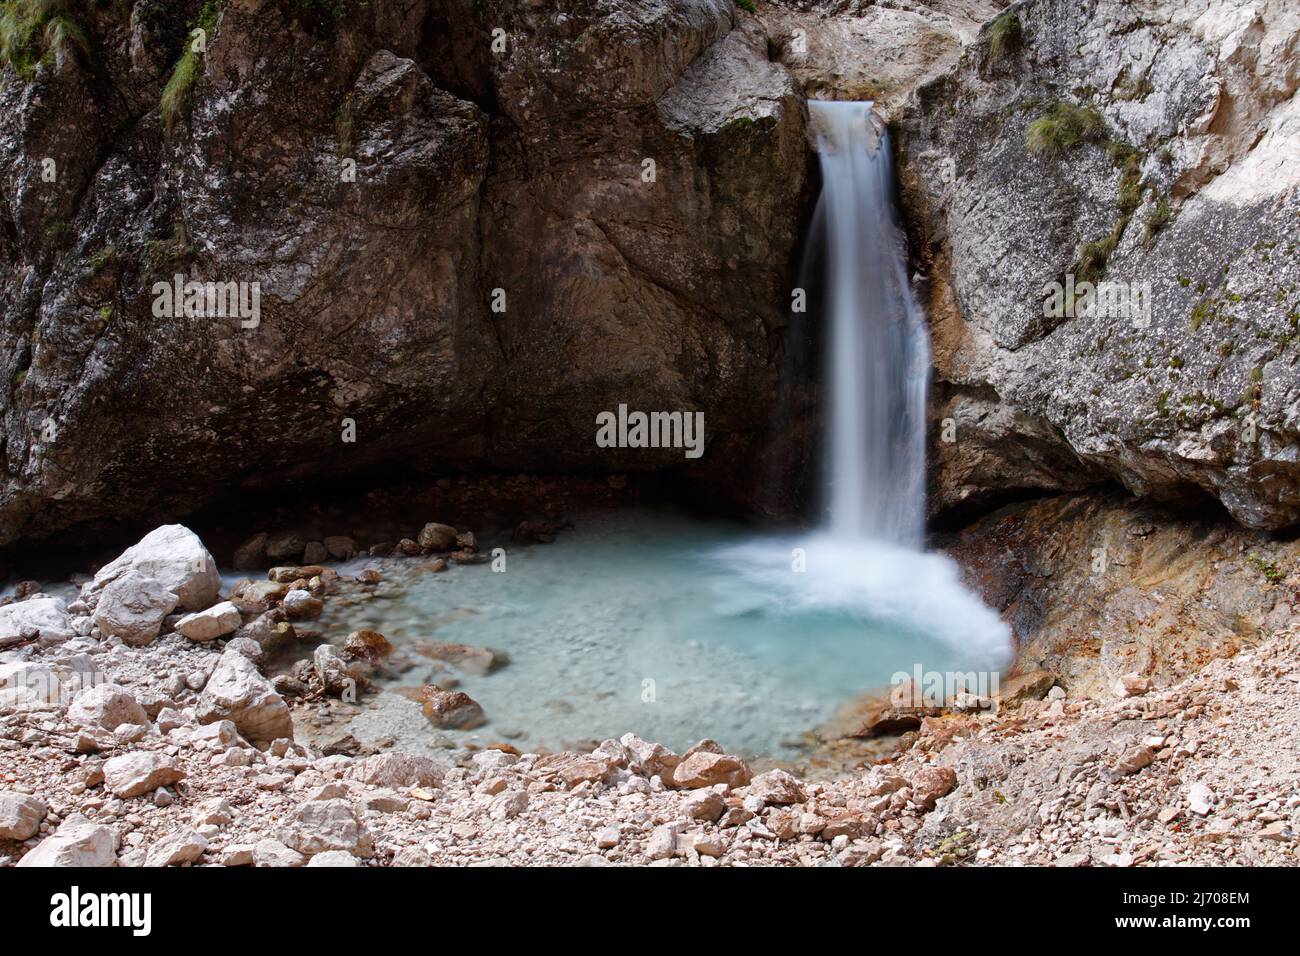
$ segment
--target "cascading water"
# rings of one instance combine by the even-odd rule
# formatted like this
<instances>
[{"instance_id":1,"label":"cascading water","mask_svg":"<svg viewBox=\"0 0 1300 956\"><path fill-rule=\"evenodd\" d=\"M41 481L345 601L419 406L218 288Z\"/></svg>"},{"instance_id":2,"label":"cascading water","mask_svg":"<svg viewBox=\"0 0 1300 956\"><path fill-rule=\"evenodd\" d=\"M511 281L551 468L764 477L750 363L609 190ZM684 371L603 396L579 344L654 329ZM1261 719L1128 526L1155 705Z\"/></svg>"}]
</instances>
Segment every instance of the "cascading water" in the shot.
<instances>
[{"instance_id":1,"label":"cascading water","mask_svg":"<svg viewBox=\"0 0 1300 956\"><path fill-rule=\"evenodd\" d=\"M809 102L816 134L824 185L815 220L823 229L826 242L829 405L829 431L827 471L830 531L838 540L877 539L917 549L921 546L924 522L925 408L930 356L926 327L907 280L905 243L891 204L893 173L888 136L873 114L869 102Z\"/></svg>"}]
</instances>

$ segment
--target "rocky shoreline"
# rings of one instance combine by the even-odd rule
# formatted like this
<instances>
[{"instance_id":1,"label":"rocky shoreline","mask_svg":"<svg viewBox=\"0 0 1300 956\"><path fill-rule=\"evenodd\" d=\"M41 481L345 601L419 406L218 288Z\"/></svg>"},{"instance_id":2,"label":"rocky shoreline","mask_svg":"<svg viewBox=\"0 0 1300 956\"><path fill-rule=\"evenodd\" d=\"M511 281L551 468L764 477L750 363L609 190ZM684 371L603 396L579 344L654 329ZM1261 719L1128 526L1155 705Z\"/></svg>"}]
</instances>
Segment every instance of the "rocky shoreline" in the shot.
<instances>
[{"instance_id":1,"label":"rocky shoreline","mask_svg":"<svg viewBox=\"0 0 1300 956\"><path fill-rule=\"evenodd\" d=\"M759 771L712 739L679 754L629 734L585 752L521 753L507 743L435 757L329 737L313 716L366 689L367 679L402 655L379 634L358 632L339 643L320 642L309 660L270 678L265 674L278 646L320 611L319 602L378 583L373 569L354 580L329 568L273 568L266 581L241 580L223 600L215 564L197 537L181 526L165 526L98 571L71 603L36 592L0 608L0 858L4 865L238 866L517 865L1079 865L1296 863L1300 823L1300 730L1292 719L1300 652L1300 628L1283 628L1161 690L1134 674L1113 701L1080 696L1044 681L1008 682L998 709L947 710L917 719L915 728L872 765L805 780L779 768ZM436 725L472 721L475 703L453 690L433 687L424 694L425 715ZM473 539L447 526L429 525L414 541L418 550L469 549Z\"/></svg>"}]
</instances>

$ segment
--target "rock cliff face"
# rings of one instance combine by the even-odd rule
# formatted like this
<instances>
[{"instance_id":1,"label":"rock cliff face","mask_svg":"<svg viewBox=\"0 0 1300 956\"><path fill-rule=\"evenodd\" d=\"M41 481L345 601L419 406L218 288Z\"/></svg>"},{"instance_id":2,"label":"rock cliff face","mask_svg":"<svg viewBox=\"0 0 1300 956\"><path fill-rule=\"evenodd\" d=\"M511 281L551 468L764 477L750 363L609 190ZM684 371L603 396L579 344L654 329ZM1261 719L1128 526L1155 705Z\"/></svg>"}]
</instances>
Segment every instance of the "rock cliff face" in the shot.
<instances>
[{"instance_id":1,"label":"rock cliff face","mask_svg":"<svg viewBox=\"0 0 1300 956\"><path fill-rule=\"evenodd\" d=\"M936 440L935 511L972 507L1021 489L1076 489L1116 479L1135 493L1164 497L1209 494L1247 527L1278 528L1300 521L1300 381L1294 371L1300 356L1300 262L1294 228L1300 209L1300 15L1286 2L1063 0L1025 0L986 25L952 72L922 85L908 107L897 114L902 185L917 257L926 276L935 351L937 432L948 419L950 440ZM1083 295L1048 304L1050 284L1072 281L1105 290L1089 312Z\"/></svg>"},{"instance_id":2,"label":"rock cliff face","mask_svg":"<svg viewBox=\"0 0 1300 956\"><path fill-rule=\"evenodd\" d=\"M286 479L408 464L443 471L464 465L601 470L681 466L682 449L597 449L594 416L623 402L635 409L704 411L709 447L698 468L731 472L753 454L770 417L778 351L807 193L804 108L786 68L769 61L763 30L728 0L570 1L558 4L448 0L139 2L102 8L54 4L87 38L50 47L39 28L0 74L0 546L104 516L160 518L242 488L281 485ZM157 315L155 282L245 283L243 304L259 293L256 316ZM189 52L193 27L205 29L206 52ZM41 4L9 4L37 18Z\"/></svg>"}]
</instances>

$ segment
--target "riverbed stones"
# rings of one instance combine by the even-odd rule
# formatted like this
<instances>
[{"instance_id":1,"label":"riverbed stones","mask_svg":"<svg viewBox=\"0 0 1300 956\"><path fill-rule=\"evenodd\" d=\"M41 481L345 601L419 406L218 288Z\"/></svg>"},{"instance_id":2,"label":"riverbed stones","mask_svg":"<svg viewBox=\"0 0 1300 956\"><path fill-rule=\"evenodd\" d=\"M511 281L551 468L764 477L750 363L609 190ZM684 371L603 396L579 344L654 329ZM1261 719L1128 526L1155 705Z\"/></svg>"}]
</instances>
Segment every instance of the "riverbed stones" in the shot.
<instances>
[{"instance_id":1,"label":"riverbed stones","mask_svg":"<svg viewBox=\"0 0 1300 956\"><path fill-rule=\"evenodd\" d=\"M103 768L105 789L122 799L127 799L151 792L161 787L169 786L184 778L185 774L170 757L151 751L139 751L112 757L105 762Z\"/></svg>"},{"instance_id":2,"label":"riverbed stones","mask_svg":"<svg viewBox=\"0 0 1300 956\"><path fill-rule=\"evenodd\" d=\"M112 829L107 826L93 822L81 814L73 814L65 819L55 833L46 838L16 864L20 867L111 867L117 863L116 839Z\"/></svg>"},{"instance_id":3,"label":"riverbed stones","mask_svg":"<svg viewBox=\"0 0 1300 956\"><path fill-rule=\"evenodd\" d=\"M323 542L325 548L331 558L341 561L351 560L357 552L355 541L351 537L343 536L326 536Z\"/></svg>"},{"instance_id":4,"label":"riverbed stones","mask_svg":"<svg viewBox=\"0 0 1300 956\"><path fill-rule=\"evenodd\" d=\"M242 626L242 619L239 609L233 602L225 601L205 610L189 614L179 619L174 625L174 629L185 637L196 642L208 642L235 632Z\"/></svg>"},{"instance_id":5,"label":"riverbed stones","mask_svg":"<svg viewBox=\"0 0 1300 956\"><path fill-rule=\"evenodd\" d=\"M283 608L286 616L293 620L307 620L319 617L323 609L323 601L306 590L294 589L285 594L283 601Z\"/></svg>"},{"instance_id":6,"label":"riverbed stones","mask_svg":"<svg viewBox=\"0 0 1300 956\"><path fill-rule=\"evenodd\" d=\"M510 660L507 653L492 648L437 641L425 641L416 645L414 649L423 656L451 664L462 672L476 676L486 676L506 666Z\"/></svg>"},{"instance_id":7,"label":"riverbed stones","mask_svg":"<svg viewBox=\"0 0 1300 956\"><path fill-rule=\"evenodd\" d=\"M344 653L352 658L364 660L376 663L388 657L393 652L393 645L380 633L373 630L362 629L351 632L347 637L343 646Z\"/></svg>"},{"instance_id":8,"label":"riverbed stones","mask_svg":"<svg viewBox=\"0 0 1300 956\"><path fill-rule=\"evenodd\" d=\"M436 685L424 685L417 690L417 699L420 703L425 717L436 727L447 729L472 729L484 725L487 721L481 706L466 693L458 691L446 691Z\"/></svg>"},{"instance_id":9,"label":"riverbed stones","mask_svg":"<svg viewBox=\"0 0 1300 956\"><path fill-rule=\"evenodd\" d=\"M123 642L135 646L143 646L153 641L158 635L164 621L177 605L178 596L157 579L129 567L109 581L102 589L92 616L93 625L103 636L120 638Z\"/></svg>"},{"instance_id":10,"label":"riverbed stones","mask_svg":"<svg viewBox=\"0 0 1300 956\"><path fill-rule=\"evenodd\" d=\"M750 781L750 770L739 757L702 750L687 754L673 772L672 783L679 788L695 789L723 784L729 788L744 786Z\"/></svg>"},{"instance_id":11,"label":"riverbed stones","mask_svg":"<svg viewBox=\"0 0 1300 956\"><path fill-rule=\"evenodd\" d=\"M72 638L74 634L65 603L54 597L26 599L0 608L0 650L24 642L41 638L48 642L60 642Z\"/></svg>"},{"instance_id":12,"label":"riverbed stones","mask_svg":"<svg viewBox=\"0 0 1300 956\"><path fill-rule=\"evenodd\" d=\"M93 727L112 731L125 724L134 725L145 725L149 722L146 712L133 695L120 686L112 683L103 683L81 690L74 699L67 712L69 722L78 727Z\"/></svg>"},{"instance_id":13,"label":"riverbed stones","mask_svg":"<svg viewBox=\"0 0 1300 956\"><path fill-rule=\"evenodd\" d=\"M0 839L25 841L36 834L48 811L46 803L37 797L28 794L2 790L0 794Z\"/></svg>"},{"instance_id":14,"label":"riverbed stones","mask_svg":"<svg viewBox=\"0 0 1300 956\"><path fill-rule=\"evenodd\" d=\"M221 582L216 563L197 535L181 524L161 526L151 532L113 561L103 567L82 590L82 599L92 604L101 598L101 593L110 584L133 570L144 577L153 579L176 596L175 607L187 612L203 610L215 603L220 593Z\"/></svg>"},{"instance_id":15,"label":"riverbed stones","mask_svg":"<svg viewBox=\"0 0 1300 956\"><path fill-rule=\"evenodd\" d=\"M456 549L458 532L455 528L448 525L432 522L424 525L418 536L418 543L420 550L424 553L450 551Z\"/></svg>"},{"instance_id":16,"label":"riverbed stones","mask_svg":"<svg viewBox=\"0 0 1300 956\"><path fill-rule=\"evenodd\" d=\"M225 652L202 691L196 710L197 718L201 724L230 719L242 735L253 743L268 743L276 738L293 738L293 724L289 710L283 699L249 659L240 653Z\"/></svg>"}]
</instances>

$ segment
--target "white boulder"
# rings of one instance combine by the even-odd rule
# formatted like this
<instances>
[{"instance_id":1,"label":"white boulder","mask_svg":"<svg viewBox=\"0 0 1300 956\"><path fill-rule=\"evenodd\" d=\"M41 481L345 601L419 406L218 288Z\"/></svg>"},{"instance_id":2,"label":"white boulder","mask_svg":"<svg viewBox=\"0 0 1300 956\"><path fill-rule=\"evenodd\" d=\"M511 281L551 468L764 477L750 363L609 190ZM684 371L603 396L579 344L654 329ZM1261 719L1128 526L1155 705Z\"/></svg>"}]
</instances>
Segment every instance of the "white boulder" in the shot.
<instances>
[{"instance_id":1,"label":"white boulder","mask_svg":"<svg viewBox=\"0 0 1300 956\"><path fill-rule=\"evenodd\" d=\"M158 635L164 620L177 606L178 596L157 579L148 576L132 568L117 576L103 588L91 620L103 636L114 636L129 644L139 646L152 642Z\"/></svg>"},{"instance_id":2,"label":"white boulder","mask_svg":"<svg viewBox=\"0 0 1300 956\"><path fill-rule=\"evenodd\" d=\"M157 528L100 570L82 592L83 599L95 597L112 581L132 569L157 580L177 596L177 608L189 612L203 610L215 603L220 593L221 580L214 560L197 535L182 525L174 524Z\"/></svg>"},{"instance_id":3,"label":"white boulder","mask_svg":"<svg viewBox=\"0 0 1300 956\"><path fill-rule=\"evenodd\" d=\"M119 798L127 799L147 793L162 787L171 786L186 775L170 757L150 751L141 751L121 755L110 758L103 764L104 788Z\"/></svg>"},{"instance_id":4,"label":"white boulder","mask_svg":"<svg viewBox=\"0 0 1300 956\"><path fill-rule=\"evenodd\" d=\"M0 650L33 637L43 638L48 643L71 639L74 635L65 603L58 598L44 597L24 600L0 608Z\"/></svg>"},{"instance_id":5,"label":"white boulder","mask_svg":"<svg viewBox=\"0 0 1300 956\"><path fill-rule=\"evenodd\" d=\"M68 710L67 718L75 727L96 727L111 731L124 724L143 725L148 724L148 717L143 708L133 696L117 684L105 683L88 688L77 694Z\"/></svg>"},{"instance_id":6,"label":"white boulder","mask_svg":"<svg viewBox=\"0 0 1300 956\"><path fill-rule=\"evenodd\" d=\"M293 725L288 706L272 685L243 653L225 652L201 694L196 713L198 721L205 724L225 720L232 721L240 733L250 741L268 743L277 739L293 737Z\"/></svg>"},{"instance_id":7,"label":"white boulder","mask_svg":"<svg viewBox=\"0 0 1300 956\"><path fill-rule=\"evenodd\" d=\"M113 831L107 826L94 823L80 814L73 814L66 819L55 833L48 837L19 860L17 867L115 867L117 860L116 843Z\"/></svg>"},{"instance_id":8,"label":"white boulder","mask_svg":"<svg viewBox=\"0 0 1300 956\"><path fill-rule=\"evenodd\" d=\"M27 840L36 834L48 811L47 805L40 799L25 793L11 792L0 792L0 839L19 840Z\"/></svg>"}]
</instances>

